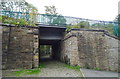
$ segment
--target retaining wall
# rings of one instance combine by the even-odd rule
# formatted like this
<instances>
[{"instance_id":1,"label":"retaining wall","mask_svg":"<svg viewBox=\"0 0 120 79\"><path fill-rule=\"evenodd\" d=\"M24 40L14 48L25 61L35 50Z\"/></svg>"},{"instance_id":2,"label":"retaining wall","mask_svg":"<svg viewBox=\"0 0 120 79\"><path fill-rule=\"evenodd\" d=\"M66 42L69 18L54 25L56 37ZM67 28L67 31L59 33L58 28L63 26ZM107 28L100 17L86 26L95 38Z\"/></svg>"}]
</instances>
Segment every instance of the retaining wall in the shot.
<instances>
[{"instance_id":1,"label":"retaining wall","mask_svg":"<svg viewBox=\"0 0 120 79\"><path fill-rule=\"evenodd\" d=\"M118 71L118 39L111 37L105 34L106 33L102 30L83 30L75 29L77 30L72 30L68 33L65 36L63 42L62 40L61 59L64 63L66 61L72 65L80 65L82 67L86 68L103 70ZM71 61L68 61L68 60L64 58L66 57Z\"/></svg>"},{"instance_id":2,"label":"retaining wall","mask_svg":"<svg viewBox=\"0 0 120 79\"><path fill-rule=\"evenodd\" d=\"M0 79L2 76L2 27L0 25Z\"/></svg>"},{"instance_id":3,"label":"retaining wall","mask_svg":"<svg viewBox=\"0 0 120 79\"><path fill-rule=\"evenodd\" d=\"M3 27L2 42L2 46L3 44L2 49L3 53L2 54L2 68L5 69L10 69L25 68L29 69L35 67L36 67L36 64L38 67L38 50L37 52L38 48L38 41L37 41L37 45L35 45L36 42L35 41L38 40L38 37L34 35L34 30L33 28L19 27L1 26Z\"/></svg>"}]
</instances>

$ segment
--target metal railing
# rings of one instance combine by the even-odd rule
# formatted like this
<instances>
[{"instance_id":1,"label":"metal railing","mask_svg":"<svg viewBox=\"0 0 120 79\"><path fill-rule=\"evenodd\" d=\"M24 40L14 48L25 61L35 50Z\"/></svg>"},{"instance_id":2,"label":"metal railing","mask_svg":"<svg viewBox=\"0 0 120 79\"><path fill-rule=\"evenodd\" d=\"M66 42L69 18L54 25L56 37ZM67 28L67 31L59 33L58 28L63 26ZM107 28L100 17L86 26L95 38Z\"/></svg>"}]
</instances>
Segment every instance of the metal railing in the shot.
<instances>
[{"instance_id":1,"label":"metal railing","mask_svg":"<svg viewBox=\"0 0 120 79\"><path fill-rule=\"evenodd\" d=\"M35 16L34 21L35 19L37 24L53 25L60 26L60 27L63 26L71 26L75 25L80 26L84 26L86 28L97 28L107 30L115 35L118 36L118 24L120 24L120 23L111 21L105 21L95 20L80 18L65 16L57 15L41 14L35 14ZM21 18L27 21L30 21L31 20L30 16L31 17L30 13L19 12L7 11L0 11L0 15L2 15L17 19L20 19Z\"/></svg>"}]
</instances>

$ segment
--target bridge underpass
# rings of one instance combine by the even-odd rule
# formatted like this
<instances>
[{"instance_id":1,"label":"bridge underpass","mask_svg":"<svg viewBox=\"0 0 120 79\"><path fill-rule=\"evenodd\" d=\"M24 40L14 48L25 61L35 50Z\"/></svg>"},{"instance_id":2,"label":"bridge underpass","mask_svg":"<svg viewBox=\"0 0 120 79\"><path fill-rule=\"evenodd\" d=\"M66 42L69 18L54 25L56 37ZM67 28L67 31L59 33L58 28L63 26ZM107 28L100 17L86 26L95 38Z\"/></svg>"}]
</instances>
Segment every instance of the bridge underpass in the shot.
<instances>
[{"instance_id":1,"label":"bridge underpass","mask_svg":"<svg viewBox=\"0 0 120 79\"><path fill-rule=\"evenodd\" d=\"M47 45L51 46L52 51L51 52L50 58L57 60L60 60L60 51L61 47L60 44L63 37L63 35L65 31L66 28L64 27L50 26L37 25L39 26L39 47L39 49L41 45L42 46L43 45ZM42 58L40 49L39 50L39 64L42 60L44 63L44 59L45 60L49 57L43 57Z\"/></svg>"}]
</instances>

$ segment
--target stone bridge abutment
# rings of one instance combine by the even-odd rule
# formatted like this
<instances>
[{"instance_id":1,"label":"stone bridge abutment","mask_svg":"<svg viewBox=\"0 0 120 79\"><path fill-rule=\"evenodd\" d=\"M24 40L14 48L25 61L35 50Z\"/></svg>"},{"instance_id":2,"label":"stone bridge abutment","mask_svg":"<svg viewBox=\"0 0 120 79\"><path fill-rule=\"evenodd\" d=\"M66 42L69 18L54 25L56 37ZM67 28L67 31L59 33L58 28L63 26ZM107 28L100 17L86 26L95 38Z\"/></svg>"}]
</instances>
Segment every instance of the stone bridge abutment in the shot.
<instances>
[{"instance_id":1,"label":"stone bridge abutment","mask_svg":"<svg viewBox=\"0 0 120 79\"><path fill-rule=\"evenodd\" d=\"M119 41L116 37L108 36L104 30L94 30L76 29L72 29L67 33L65 32L65 28L47 27L23 27L17 27L5 26L0 26L1 27L2 27L2 68L5 69L27 68L29 69L32 68L37 67L39 66L40 52L39 47L40 49L40 45L51 45L53 50L52 53L53 58L57 60L59 60L67 64L73 65L74 66L78 65L85 68L97 69L98 68L102 70L118 71L118 41Z\"/></svg>"}]
</instances>

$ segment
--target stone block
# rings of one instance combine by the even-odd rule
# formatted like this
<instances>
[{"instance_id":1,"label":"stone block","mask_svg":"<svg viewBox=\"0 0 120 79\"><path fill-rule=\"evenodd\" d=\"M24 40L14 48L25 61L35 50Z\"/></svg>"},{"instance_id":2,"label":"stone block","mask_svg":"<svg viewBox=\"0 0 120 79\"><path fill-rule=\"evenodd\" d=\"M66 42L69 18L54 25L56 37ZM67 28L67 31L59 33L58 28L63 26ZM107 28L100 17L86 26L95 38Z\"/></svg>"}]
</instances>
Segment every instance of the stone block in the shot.
<instances>
[{"instance_id":1,"label":"stone block","mask_svg":"<svg viewBox=\"0 0 120 79\"><path fill-rule=\"evenodd\" d=\"M28 29L19 27L11 27L11 31L9 34L9 31L10 27L4 27L3 34L3 43L2 41L3 46L2 47L3 51L3 55L4 59L3 57L4 66L6 69L17 68L32 68L33 58L33 52L34 44L33 42L34 38L33 36L35 35L31 34L28 34ZM8 42L10 39L10 43ZM32 29L29 30L32 31ZM10 34L10 38L9 36Z\"/></svg>"}]
</instances>

